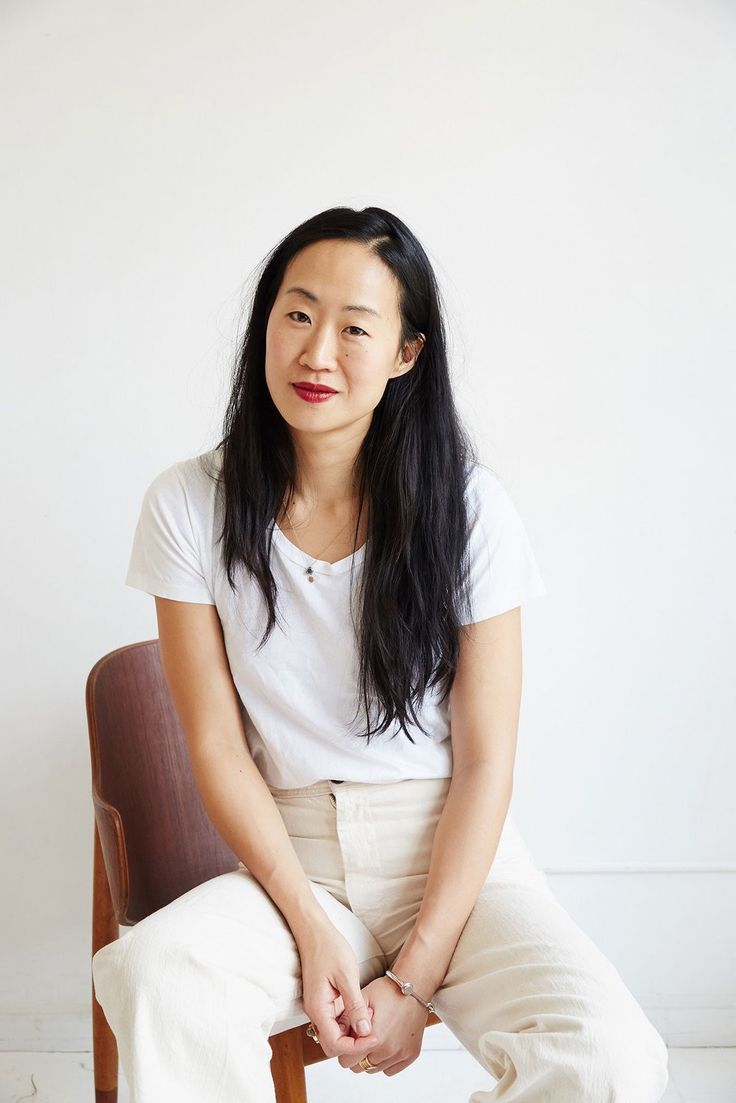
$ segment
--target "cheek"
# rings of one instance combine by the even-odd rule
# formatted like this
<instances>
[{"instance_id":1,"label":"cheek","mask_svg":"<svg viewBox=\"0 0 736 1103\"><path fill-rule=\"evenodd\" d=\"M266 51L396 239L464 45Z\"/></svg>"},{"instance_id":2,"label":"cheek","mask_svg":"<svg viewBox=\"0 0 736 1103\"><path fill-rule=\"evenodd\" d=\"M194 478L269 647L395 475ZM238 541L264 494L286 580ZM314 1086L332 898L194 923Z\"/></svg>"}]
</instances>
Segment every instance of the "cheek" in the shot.
<instances>
[{"instance_id":1,"label":"cheek","mask_svg":"<svg viewBox=\"0 0 736 1103\"><path fill-rule=\"evenodd\" d=\"M282 332L275 331L271 334L267 334L265 361L265 371L266 379L273 384L277 384L289 375L298 350L294 346L293 341Z\"/></svg>"},{"instance_id":2,"label":"cheek","mask_svg":"<svg viewBox=\"0 0 736 1103\"><path fill-rule=\"evenodd\" d=\"M267 330L266 349L267 359L277 364L289 352L290 342L287 334L282 330L274 329L272 332Z\"/></svg>"},{"instance_id":3,"label":"cheek","mask_svg":"<svg viewBox=\"0 0 736 1103\"><path fill-rule=\"evenodd\" d=\"M382 385L385 377L384 367L382 359L376 356L371 356L368 350L351 350L344 353L341 359L344 372L352 387L359 389L373 390Z\"/></svg>"}]
</instances>

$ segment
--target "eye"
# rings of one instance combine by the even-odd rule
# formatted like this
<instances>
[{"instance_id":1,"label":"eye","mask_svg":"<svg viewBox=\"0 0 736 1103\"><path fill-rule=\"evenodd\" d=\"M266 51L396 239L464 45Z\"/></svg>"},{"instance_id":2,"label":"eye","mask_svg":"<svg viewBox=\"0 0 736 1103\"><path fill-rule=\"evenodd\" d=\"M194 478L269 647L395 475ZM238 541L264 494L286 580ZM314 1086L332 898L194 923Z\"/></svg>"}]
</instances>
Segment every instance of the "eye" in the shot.
<instances>
[{"instance_id":1,"label":"eye","mask_svg":"<svg viewBox=\"0 0 736 1103\"><path fill-rule=\"evenodd\" d=\"M304 312L296 310L288 313L287 317L291 318L295 315L300 315L304 318L309 318ZM353 325L346 328L353 330L357 330L359 335L363 335L368 336L367 332L363 330L357 326ZM296 317L294 320L297 321Z\"/></svg>"}]
</instances>

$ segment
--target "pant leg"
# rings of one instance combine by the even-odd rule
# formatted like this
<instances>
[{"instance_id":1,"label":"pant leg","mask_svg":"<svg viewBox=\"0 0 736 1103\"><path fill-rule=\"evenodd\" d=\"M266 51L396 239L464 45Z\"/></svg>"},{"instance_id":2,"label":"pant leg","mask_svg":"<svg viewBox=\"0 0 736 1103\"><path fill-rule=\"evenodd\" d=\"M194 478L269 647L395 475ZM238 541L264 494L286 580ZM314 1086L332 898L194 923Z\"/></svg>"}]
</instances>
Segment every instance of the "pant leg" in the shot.
<instances>
[{"instance_id":1,"label":"pant leg","mask_svg":"<svg viewBox=\"0 0 736 1103\"><path fill-rule=\"evenodd\" d=\"M96 996L117 1039L120 1060L130 1089L132 1103L162 1103L165 1099L186 1103L273 1103L275 1098L270 1066L272 1052L268 1039L274 1025L291 1018L290 1027L308 1021L301 999L301 967L296 943L283 916L257 880L241 864L241 868L205 882L144 919L94 955L92 965ZM386 966L382 952L360 920L323 886L310 882L312 890L336 927L353 946L360 965L361 986L382 973Z\"/></svg>"},{"instance_id":2,"label":"pant leg","mask_svg":"<svg viewBox=\"0 0 736 1103\"><path fill-rule=\"evenodd\" d=\"M468 1103L657 1103L664 1094L668 1079L666 1046L615 968L554 897L543 872L538 869L513 821L508 816L497 855L458 943L444 981L435 998L438 1014L467 1050L500 1081L491 1091L475 1091Z\"/></svg>"},{"instance_id":3,"label":"pant leg","mask_svg":"<svg viewBox=\"0 0 736 1103\"><path fill-rule=\"evenodd\" d=\"M499 1082L493 1090L475 1092L469 1103L659 1103L667 1081L667 1048L614 967L553 896L544 872L539 870L511 816L507 816L492 867L458 942L442 985L434 996L439 1016L465 1047ZM416 779L388 785L349 783L336 787L333 797L349 904L375 936L390 966L415 922L424 893L434 833L446 798L450 779ZM309 862L316 840L301 839L298 844ZM293 816L294 834L305 835Z\"/></svg>"}]
</instances>

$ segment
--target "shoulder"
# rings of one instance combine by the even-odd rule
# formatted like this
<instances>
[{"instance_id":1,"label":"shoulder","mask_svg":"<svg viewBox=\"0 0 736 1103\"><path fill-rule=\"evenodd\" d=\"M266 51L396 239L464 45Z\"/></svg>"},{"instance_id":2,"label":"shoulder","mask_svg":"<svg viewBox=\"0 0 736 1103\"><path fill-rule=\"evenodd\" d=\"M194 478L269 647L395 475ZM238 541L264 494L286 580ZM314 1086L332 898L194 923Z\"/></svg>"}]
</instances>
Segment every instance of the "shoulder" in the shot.
<instances>
[{"instance_id":1,"label":"shoulder","mask_svg":"<svg viewBox=\"0 0 736 1103\"><path fill-rule=\"evenodd\" d=\"M488 489L492 490L502 485L499 475L489 467L479 461L470 464L468 472L468 477L467 482L468 488L473 490L477 493Z\"/></svg>"},{"instance_id":2,"label":"shoulder","mask_svg":"<svg viewBox=\"0 0 736 1103\"><path fill-rule=\"evenodd\" d=\"M145 493L147 499L172 509L185 508L200 510L208 508L211 504L216 491L221 465L221 450L214 449L207 452L175 462L158 473L150 482Z\"/></svg>"},{"instance_id":3,"label":"shoulder","mask_svg":"<svg viewBox=\"0 0 736 1103\"><path fill-rule=\"evenodd\" d=\"M471 541L475 547L487 545L493 552L503 545L509 547L526 546L528 539L524 523L511 494L499 474L482 463L474 463L467 485L469 523L471 531Z\"/></svg>"},{"instance_id":4,"label":"shoulder","mask_svg":"<svg viewBox=\"0 0 736 1103\"><path fill-rule=\"evenodd\" d=\"M469 469L466 485L466 497L473 514L480 515L485 520L489 520L494 513L497 515L511 504L511 500L507 490L500 476L491 468L480 462L474 462Z\"/></svg>"}]
</instances>

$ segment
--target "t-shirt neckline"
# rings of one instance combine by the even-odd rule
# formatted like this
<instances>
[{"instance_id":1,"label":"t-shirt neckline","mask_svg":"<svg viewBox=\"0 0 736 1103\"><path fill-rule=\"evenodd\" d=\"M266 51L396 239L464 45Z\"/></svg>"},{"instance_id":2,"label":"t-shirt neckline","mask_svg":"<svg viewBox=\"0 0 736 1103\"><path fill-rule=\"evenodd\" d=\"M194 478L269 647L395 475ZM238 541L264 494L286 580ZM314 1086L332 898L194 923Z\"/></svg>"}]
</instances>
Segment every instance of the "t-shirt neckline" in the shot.
<instances>
[{"instance_id":1,"label":"t-shirt neckline","mask_svg":"<svg viewBox=\"0 0 736 1103\"><path fill-rule=\"evenodd\" d=\"M300 549L287 538L274 520L272 524L273 530L273 537L285 556L293 562L305 568L310 565L314 573L330 575L339 574L349 570L354 562L356 566L364 559L366 543L350 555L333 563L320 560L315 560Z\"/></svg>"}]
</instances>

